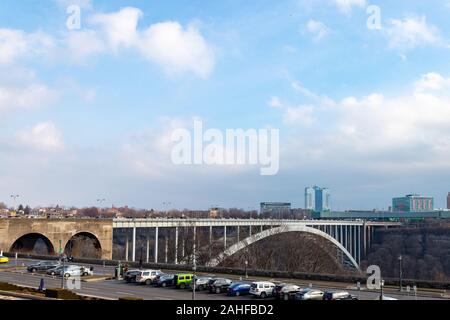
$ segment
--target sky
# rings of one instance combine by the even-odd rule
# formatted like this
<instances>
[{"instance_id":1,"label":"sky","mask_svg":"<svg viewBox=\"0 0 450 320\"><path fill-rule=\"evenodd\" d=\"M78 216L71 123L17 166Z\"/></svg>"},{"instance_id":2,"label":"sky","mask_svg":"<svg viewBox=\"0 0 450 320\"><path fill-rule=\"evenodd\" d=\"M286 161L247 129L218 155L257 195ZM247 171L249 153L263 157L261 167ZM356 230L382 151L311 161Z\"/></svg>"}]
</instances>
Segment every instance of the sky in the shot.
<instances>
[{"instance_id":1,"label":"sky","mask_svg":"<svg viewBox=\"0 0 450 320\"><path fill-rule=\"evenodd\" d=\"M19 195L17 202L34 206L60 205L71 206L96 206L98 199L106 199L104 206L127 206L151 209L206 209L210 207L257 209L260 202L275 201L290 202L296 207L304 207L304 187L316 185L331 188L333 210L389 208L392 197L415 193L435 197L436 207L443 208L450 188L450 90L450 0L407 0L389 1L341 0L215 1L23 0L2 0L0 6L0 201L13 205L12 195ZM280 168L275 176L262 176L257 165L175 165L171 159L173 131L179 129L192 129L194 119L201 120L206 128L229 129L278 129L280 133Z\"/></svg>"}]
</instances>

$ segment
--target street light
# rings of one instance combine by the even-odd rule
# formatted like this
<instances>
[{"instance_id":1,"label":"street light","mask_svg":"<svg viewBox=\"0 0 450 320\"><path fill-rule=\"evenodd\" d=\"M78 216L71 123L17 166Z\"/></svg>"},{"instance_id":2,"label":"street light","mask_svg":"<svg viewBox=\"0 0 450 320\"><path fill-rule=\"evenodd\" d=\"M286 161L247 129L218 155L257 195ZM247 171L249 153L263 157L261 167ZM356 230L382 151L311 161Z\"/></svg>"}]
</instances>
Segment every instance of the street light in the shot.
<instances>
[{"instance_id":1,"label":"street light","mask_svg":"<svg viewBox=\"0 0 450 320\"><path fill-rule=\"evenodd\" d=\"M194 255L193 274L193 278L191 283L193 284L192 287L193 288L192 295L192 300L195 301L196 299L196 260Z\"/></svg>"},{"instance_id":2,"label":"street light","mask_svg":"<svg viewBox=\"0 0 450 320\"><path fill-rule=\"evenodd\" d=\"M101 215L102 209L101 207L104 202L106 202L106 199L97 199L97 201L99 204L100 218L102 218L102 213Z\"/></svg>"},{"instance_id":3,"label":"street light","mask_svg":"<svg viewBox=\"0 0 450 320\"><path fill-rule=\"evenodd\" d=\"M385 280L381 280L380 283L380 289L381 291L380 300L384 300L384 297L383 288L385 284Z\"/></svg>"},{"instance_id":4,"label":"street light","mask_svg":"<svg viewBox=\"0 0 450 320\"><path fill-rule=\"evenodd\" d=\"M403 273L402 266L402 262L403 258L401 254L398 259L399 259L399 290L401 293L402 289Z\"/></svg>"},{"instance_id":5,"label":"street light","mask_svg":"<svg viewBox=\"0 0 450 320\"><path fill-rule=\"evenodd\" d=\"M10 197L14 199L14 210L16 210L16 199L20 197L19 195L11 195Z\"/></svg>"}]
</instances>

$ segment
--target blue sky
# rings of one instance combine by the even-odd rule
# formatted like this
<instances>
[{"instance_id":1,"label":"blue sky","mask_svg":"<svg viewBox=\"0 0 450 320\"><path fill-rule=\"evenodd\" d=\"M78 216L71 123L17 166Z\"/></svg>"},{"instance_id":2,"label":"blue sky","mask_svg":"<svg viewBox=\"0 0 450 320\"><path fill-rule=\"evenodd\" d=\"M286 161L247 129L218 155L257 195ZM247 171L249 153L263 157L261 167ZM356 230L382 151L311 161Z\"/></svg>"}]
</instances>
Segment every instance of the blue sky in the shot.
<instances>
[{"instance_id":1,"label":"blue sky","mask_svg":"<svg viewBox=\"0 0 450 320\"><path fill-rule=\"evenodd\" d=\"M127 205L146 208L161 208L163 202L172 202L174 208L205 209L212 205L227 207L254 208L262 201L289 201L302 208L304 187L317 184L332 188L334 210L388 208L391 197L411 193L420 193L436 197L436 205L442 208L448 191L450 144L450 25L448 21L450 2L446 0L417 1L313 0L267 1L124 1L76 0L18 1L2 0L0 12L0 201L10 202L10 194L20 194L22 202L34 205L58 204L84 206L94 205L99 197L107 199L107 205ZM190 127L194 118L200 118L208 128L278 128L281 136L280 173L272 177L260 177L258 168L250 166L240 168L197 166L175 166L170 162L171 132L180 127ZM69 5L78 5L81 10L81 29L69 30L66 25ZM381 29L369 29L367 7L374 4L380 9Z\"/></svg>"}]
</instances>

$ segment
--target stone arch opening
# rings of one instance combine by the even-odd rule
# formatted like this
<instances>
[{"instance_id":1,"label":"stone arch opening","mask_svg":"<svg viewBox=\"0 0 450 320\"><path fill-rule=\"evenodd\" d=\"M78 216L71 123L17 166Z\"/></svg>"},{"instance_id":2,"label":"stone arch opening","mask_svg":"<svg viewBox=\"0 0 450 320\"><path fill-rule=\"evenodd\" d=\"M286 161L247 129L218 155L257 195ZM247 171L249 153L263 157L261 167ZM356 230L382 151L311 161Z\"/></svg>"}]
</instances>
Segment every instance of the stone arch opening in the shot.
<instances>
[{"instance_id":1,"label":"stone arch opening","mask_svg":"<svg viewBox=\"0 0 450 320\"><path fill-rule=\"evenodd\" d=\"M22 236L15 241L10 248L10 252L15 253L27 253L41 255L54 255L55 253L54 247L51 241L45 236L41 234L37 233L30 233Z\"/></svg>"},{"instance_id":2,"label":"stone arch opening","mask_svg":"<svg viewBox=\"0 0 450 320\"><path fill-rule=\"evenodd\" d=\"M69 256L77 258L81 258L102 259L102 247L98 237L93 234L89 232L79 232L70 238L65 247L65 253Z\"/></svg>"}]
</instances>

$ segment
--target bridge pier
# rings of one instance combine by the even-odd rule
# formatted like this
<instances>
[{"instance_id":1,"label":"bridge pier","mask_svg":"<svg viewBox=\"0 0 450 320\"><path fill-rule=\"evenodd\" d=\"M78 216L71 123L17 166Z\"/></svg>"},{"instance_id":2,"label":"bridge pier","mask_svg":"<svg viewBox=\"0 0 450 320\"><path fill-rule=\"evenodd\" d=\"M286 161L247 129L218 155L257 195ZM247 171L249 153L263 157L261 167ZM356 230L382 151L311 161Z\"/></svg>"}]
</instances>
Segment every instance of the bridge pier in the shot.
<instances>
[{"instance_id":1,"label":"bridge pier","mask_svg":"<svg viewBox=\"0 0 450 320\"><path fill-rule=\"evenodd\" d=\"M125 261L129 261L129 240L128 229L126 233L125 251Z\"/></svg>"},{"instance_id":2,"label":"bridge pier","mask_svg":"<svg viewBox=\"0 0 450 320\"><path fill-rule=\"evenodd\" d=\"M209 229L209 259L213 258L212 257L212 226L210 226Z\"/></svg>"},{"instance_id":3,"label":"bridge pier","mask_svg":"<svg viewBox=\"0 0 450 320\"><path fill-rule=\"evenodd\" d=\"M178 262L178 244L179 230L177 226L175 229L175 263L177 266Z\"/></svg>"},{"instance_id":4,"label":"bridge pier","mask_svg":"<svg viewBox=\"0 0 450 320\"><path fill-rule=\"evenodd\" d=\"M158 263L158 257L159 241L159 227L156 227L155 230L155 245L154 247L155 263Z\"/></svg>"},{"instance_id":5,"label":"bridge pier","mask_svg":"<svg viewBox=\"0 0 450 320\"><path fill-rule=\"evenodd\" d=\"M224 248L226 251L227 245L227 226L224 226Z\"/></svg>"},{"instance_id":6,"label":"bridge pier","mask_svg":"<svg viewBox=\"0 0 450 320\"><path fill-rule=\"evenodd\" d=\"M150 261L149 262L150 256L150 237L149 230L147 231L146 244L146 262L149 263Z\"/></svg>"},{"instance_id":7,"label":"bridge pier","mask_svg":"<svg viewBox=\"0 0 450 320\"><path fill-rule=\"evenodd\" d=\"M136 260L136 227L133 228L132 241L132 261L135 262Z\"/></svg>"}]
</instances>

